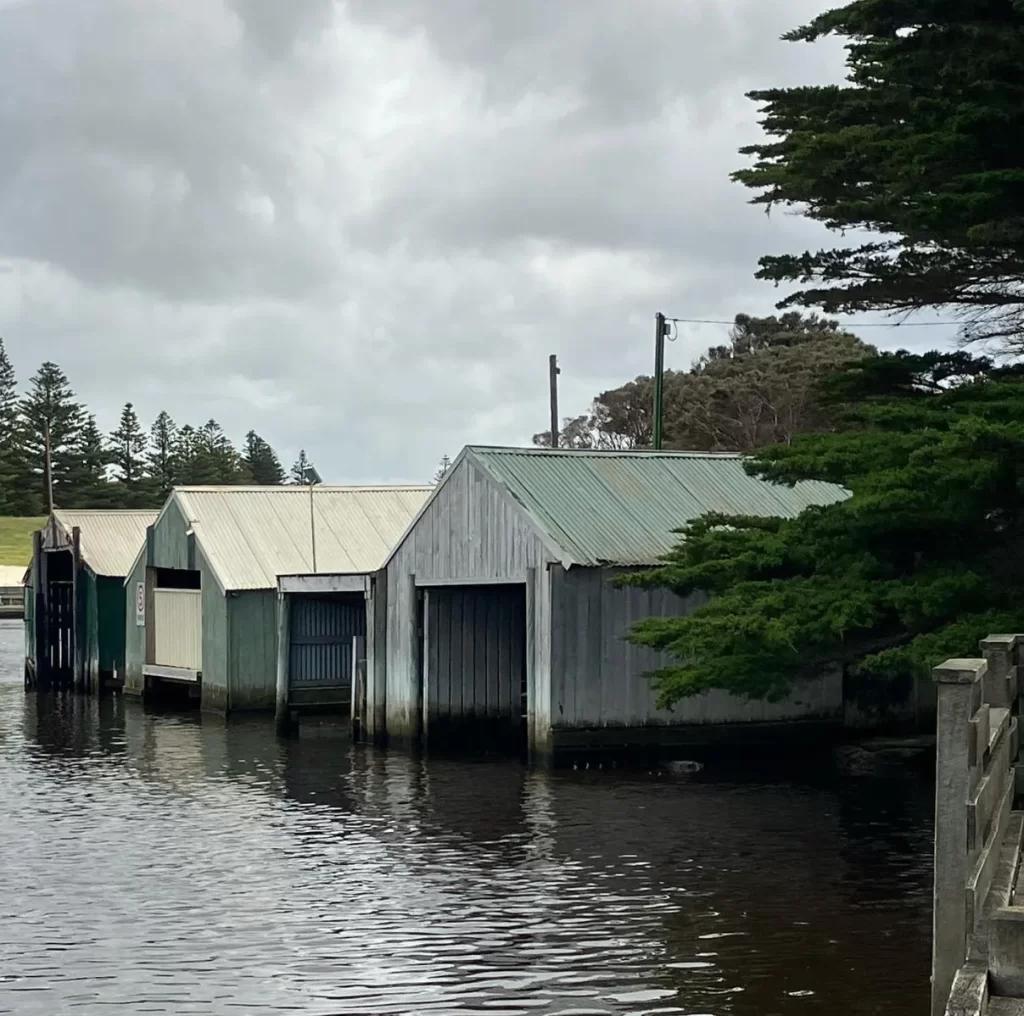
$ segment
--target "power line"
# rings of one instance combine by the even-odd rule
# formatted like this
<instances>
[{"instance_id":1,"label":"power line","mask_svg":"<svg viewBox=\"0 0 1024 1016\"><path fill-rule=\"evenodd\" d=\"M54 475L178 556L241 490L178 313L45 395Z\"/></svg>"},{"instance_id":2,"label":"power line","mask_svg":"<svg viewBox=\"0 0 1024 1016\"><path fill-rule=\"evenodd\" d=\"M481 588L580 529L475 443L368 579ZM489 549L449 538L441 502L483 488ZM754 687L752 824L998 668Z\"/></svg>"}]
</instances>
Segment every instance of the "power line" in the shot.
<instances>
[{"instance_id":1,"label":"power line","mask_svg":"<svg viewBox=\"0 0 1024 1016\"><path fill-rule=\"evenodd\" d=\"M950 321L938 321L934 322L896 322L892 323L870 322L837 322L837 326L843 328L869 328L873 327L884 328L940 327L958 327L964 322ZM735 320L695 319L690 319L675 317L665 317L665 321L676 323L725 325L732 326L736 324Z\"/></svg>"}]
</instances>

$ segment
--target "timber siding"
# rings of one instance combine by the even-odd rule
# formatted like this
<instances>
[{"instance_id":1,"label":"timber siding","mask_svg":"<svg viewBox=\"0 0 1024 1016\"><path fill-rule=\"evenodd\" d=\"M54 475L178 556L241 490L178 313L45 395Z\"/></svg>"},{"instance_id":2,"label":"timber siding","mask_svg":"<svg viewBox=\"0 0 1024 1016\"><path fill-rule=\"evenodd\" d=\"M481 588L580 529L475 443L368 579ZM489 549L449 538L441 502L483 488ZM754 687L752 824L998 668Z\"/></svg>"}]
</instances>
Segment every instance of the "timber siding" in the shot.
<instances>
[{"instance_id":1,"label":"timber siding","mask_svg":"<svg viewBox=\"0 0 1024 1016\"><path fill-rule=\"evenodd\" d=\"M553 612L552 672L558 676L553 689L552 714L556 728L647 727L725 723L766 723L810 719L842 719L843 709L841 674L837 671L819 680L802 685L780 702L744 699L718 689L678 702L671 710L658 709L654 687L644 675L672 661L662 653L629 643L623 635L633 624L652 616L683 617L709 601L706 594L697 592L684 599L665 589L616 588L614 578L631 569L609 568L552 568Z\"/></svg>"},{"instance_id":2,"label":"timber siding","mask_svg":"<svg viewBox=\"0 0 1024 1016\"><path fill-rule=\"evenodd\" d=\"M550 665L548 564L554 559L536 532L515 505L469 458L463 458L452 470L392 556L387 568L387 623L385 676L375 667L375 680L386 679L387 736L402 740L415 738L419 729L421 704L417 696L418 649L415 627L415 587L438 583L471 585L501 582L529 584L527 604L532 606L537 636L527 659L527 680L539 690L532 700L531 726L536 726L540 737L550 724Z\"/></svg>"},{"instance_id":3,"label":"timber siding","mask_svg":"<svg viewBox=\"0 0 1024 1016\"><path fill-rule=\"evenodd\" d=\"M705 509L728 509L751 515L796 514L806 505L840 499L845 493L827 485L778 489L747 477L737 456L630 453L589 454L535 450L466 448L393 552L386 565L386 645L369 666L368 715L374 718L368 733L406 743L424 738L434 746L453 730L452 717L490 720L491 674L478 674L481 659L504 660L517 636L507 625L492 632L480 618L502 617L509 593L494 590L495 585L521 586L525 594L524 636L527 744L538 757L569 748L658 743L708 725L842 720L842 677L835 672L802 686L781 703L752 702L717 690L686 700L670 711L658 709L648 673L673 661L667 656L625 641L630 625L649 616L685 616L707 601L703 593L681 599L670 591L615 587L614 580L626 568L653 563L679 539L672 531ZM674 514L662 478L695 515Z\"/></svg>"},{"instance_id":4,"label":"timber siding","mask_svg":"<svg viewBox=\"0 0 1024 1016\"><path fill-rule=\"evenodd\" d=\"M124 613L128 663L127 691L144 693L143 667L166 662L154 655L154 591L158 578L185 585L184 576L159 576L158 569L191 574L190 583L198 576L201 602L201 708L220 713L274 709L276 696L278 619L277 575L312 575L311 503L315 517L317 572L376 573L392 545L427 498L429 487L404 485L360 487L247 487L175 488L149 532L145 546L132 568ZM146 583L146 628L136 626L135 591L137 582Z\"/></svg>"},{"instance_id":5,"label":"timber siding","mask_svg":"<svg viewBox=\"0 0 1024 1016\"><path fill-rule=\"evenodd\" d=\"M76 674L74 682L84 690L96 692L118 685L124 678L126 669L125 576L145 537L146 527L156 518L156 512L139 510L56 510L34 540L33 560L30 570L31 612L26 621L26 642L27 672L31 679L39 669L39 655L46 652L45 604L48 592L43 587L49 559L55 561L61 554L70 553L73 567L76 531L78 535L78 567L74 577L76 605L73 641ZM45 645L36 646L40 636Z\"/></svg>"},{"instance_id":6,"label":"timber siding","mask_svg":"<svg viewBox=\"0 0 1024 1016\"><path fill-rule=\"evenodd\" d=\"M277 590L261 590L229 594L227 601L229 681L229 707L232 711L263 710L274 709L275 701L277 626L276 616Z\"/></svg>"},{"instance_id":7,"label":"timber siding","mask_svg":"<svg viewBox=\"0 0 1024 1016\"><path fill-rule=\"evenodd\" d=\"M125 583L125 692L140 696L145 688L143 666L157 661L147 657L153 650L153 638L146 635L154 623L153 608L154 568L199 572L202 613L202 672L201 703L203 709L223 713L229 709L227 666L227 601L201 547L196 542L190 552L188 531L189 523L175 501L171 498L150 530L146 543ZM146 600L145 627L136 624L135 590L138 582L144 582L147 591Z\"/></svg>"}]
</instances>

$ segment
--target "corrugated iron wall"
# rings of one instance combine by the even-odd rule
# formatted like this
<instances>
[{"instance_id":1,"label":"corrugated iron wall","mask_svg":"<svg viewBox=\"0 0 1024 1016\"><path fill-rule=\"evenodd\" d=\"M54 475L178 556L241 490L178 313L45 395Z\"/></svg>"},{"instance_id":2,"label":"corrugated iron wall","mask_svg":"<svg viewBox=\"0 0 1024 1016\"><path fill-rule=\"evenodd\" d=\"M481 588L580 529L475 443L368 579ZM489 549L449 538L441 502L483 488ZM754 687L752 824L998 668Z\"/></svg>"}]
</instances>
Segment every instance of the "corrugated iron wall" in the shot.
<instances>
[{"instance_id":1,"label":"corrugated iron wall","mask_svg":"<svg viewBox=\"0 0 1024 1016\"><path fill-rule=\"evenodd\" d=\"M831 676L800 685L781 702L747 700L718 689L678 702L672 711L657 709L657 697L647 673L676 661L664 654L627 642L624 637L631 625L650 616L685 616L707 601L707 595L697 592L683 600L666 589L616 588L612 580L626 568L553 568L552 651L553 698L552 709L556 728L636 727L781 721L799 719L831 719L842 714L842 682Z\"/></svg>"},{"instance_id":2,"label":"corrugated iron wall","mask_svg":"<svg viewBox=\"0 0 1024 1016\"><path fill-rule=\"evenodd\" d=\"M412 576L416 584L428 585L437 580L464 585L493 582L525 583L533 576L537 586L533 602L535 639L531 664L539 690L534 702L538 731L545 731L550 723L547 692L549 667L547 565L550 555L515 503L495 486L490 477L465 459L456 468L397 551L387 569L387 592L386 667L376 666L371 679L387 686L370 695L375 702L384 699L388 737L403 739L415 738L419 729L420 702L417 670L416 607Z\"/></svg>"},{"instance_id":3,"label":"corrugated iron wall","mask_svg":"<svg viewBox=\"0 0 1024 1016\"><path fill-rule=\"evenodd\" d=\"M318 687L331 686L351 688L352 674L352 646L354 636L366 635L366 610L364 598L360 597L327 599L308 596L293 596L291 604L291 642L289 650L289 677L292 687Z\"/></svg>"},{"instance_id":4,"label":"corrugated iron wall","mask_svg":"<svg viewBox=\"0 0 1024 1016\"><path fill-rule=\"evenodd\" d=\"M276 591L262 590L230 594L223 602L227 602L227 671L228 675L227 706L228 711L273 709L276 698L276 656L277 636Z\"/></svg>"}]
</instances>

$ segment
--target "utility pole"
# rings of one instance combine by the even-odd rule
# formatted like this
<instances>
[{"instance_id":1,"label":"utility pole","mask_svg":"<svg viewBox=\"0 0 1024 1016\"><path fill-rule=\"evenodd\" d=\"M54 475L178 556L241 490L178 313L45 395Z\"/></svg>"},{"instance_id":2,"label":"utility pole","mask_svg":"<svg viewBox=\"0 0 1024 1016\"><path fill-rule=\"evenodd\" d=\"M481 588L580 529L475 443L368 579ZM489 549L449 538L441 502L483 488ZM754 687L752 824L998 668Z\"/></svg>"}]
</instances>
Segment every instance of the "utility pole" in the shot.
<instances>
[{"instance_id":1,"label":"utility pole","mask_svg":"<svg viewBox=\"0 0 1024 1016\"><path fill-rule=\"evenodd\" d=\"M315 530L314 501L314 484L311 479L309 483L310 507L311 541L312 563L313 574L317 573Z\"/></svg>"},{"instance_id":2,"label":"utility pole","mask_svg":"<svg viewBox=\"0 0 1024 1016\"><path fill-rule=\"evenodd\" d=\"M654 383L653 430L652 448L659 451L662 447L663 435L662 419L663 415L664 350L667 333L667 323L664 313L658 312L655 317L656 332L655 355Z\"/></svg>"},{"instance_id":3,"label":"utility pole","mask_svg":"<svg viewBox=\"0 0 1024 1016\"><path fill-rule=\"evenodd\" d=\"M53 493L52 461L51 437L49 420L44 420L44 475L46 490L48 515L52 516L54 510Z\"/></svg>"},{"instance_id":4,"label":"utility pole","mask_svg":"<svg viewBox=\"0 0 1024 1016\"><path fill-rule=\"evenodd\" d=\"M314 493L314 486L322 482L321 478L315 467L308 463L303 467L301 478L308 484L309 494L310 522L312 568L313 574L317 573L316 545L315 534Z\"/></svg>"},{"instance_id":5,"label":"utility pole","mask_svg":"<svg viewBox=\"0 0 1024 1016\"><path fill-rule=\"evenodd\" d=\"M557 355L551 354L549 358L549 380L551 424L551 448L557 448L559 444L558 384L557 378L560 373L560 369L557 364Z\"/></svg>"}]
</instances>

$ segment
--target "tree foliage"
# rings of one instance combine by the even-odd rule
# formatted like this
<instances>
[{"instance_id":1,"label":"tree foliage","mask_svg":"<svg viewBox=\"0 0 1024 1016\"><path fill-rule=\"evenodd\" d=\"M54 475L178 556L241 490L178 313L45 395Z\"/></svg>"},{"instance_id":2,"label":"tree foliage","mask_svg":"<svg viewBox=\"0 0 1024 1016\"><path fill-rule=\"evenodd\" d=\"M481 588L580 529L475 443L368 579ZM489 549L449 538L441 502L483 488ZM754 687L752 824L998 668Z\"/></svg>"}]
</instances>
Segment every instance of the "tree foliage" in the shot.
<instances>
[{"instance_id":1,"label":"tree foliage","mask_svg":"<svg viewBox=\"0 0 1024 1016\"><path fill-rule=\"evenodd\" d=\"M178 479L178 428L174 421L166 411L161 411L151 426L147 457L146 467L156 499L160 504L166 499Z\"/></svg>"},{"instance_id":2,"label":"tree foliage","mask_svg":"<svg viewBox=\"0 0 1024 1016\"><path fill-rule=\"evenodd\" d=\"M114 467L116 483L120 486L119 499L126 507L144 507L151 498L145 470L148 440L132 403L128 401L123 408L118 426L110 435L110 463Z\"/></svg>"},{"instance_id":3,"label":"tree foliage","mask_svg":"<svg viewBox=\"0 0 1024 1016\"><path fill-rule=\"evenodd\" d=\"M114 455L109 445L105 443L94 416L90 413L85 413L69 461L67 478L62 487L60 507L71 508L102 509L116 507L138 507L144 504L144 498L137 489L132 489L120 483L112 483L108 475L108 467L113 463Z\"/></svg>"},{"instance_id":4,"label":"tree foliage","mask_svg":"<svg viewBox=\"0 0 1024 1016\"><path fill-rule=\"evenodd\" d=\"M306 484L310 482L308 477L310 472L316 468L308 457L305 449L301 449L298 458L292 466L290 471L289 478L290 482L294 484Z\"/></svg>"},{"instance_id":5,"label":"tree foliage","mask_svg":"<svg viewBox=\"0 0 1024 1016\"><path fill-rule=\"evenodd\" d=\"M822 14L784 38L809 43L830 35L846 40L848 76L847 84L758 90L749 94L761 107L766 140L742 149L754 162L733 177L758 192L753 201L766 207L790 206L852 241L814 252L761 258L759 278L800 285L779 306L821 307L828 313L946 307L966 314L968 338L999 337L1019 348L1024 341L1024 74L1024 4L1019 0L856 0ZM860 242L855 236L863 230L875 235Z\"/></svg>"},{"instance_id":6,"label":"tree foliage","mask_svg":"<svg viewBox=\"0 0 1024 1016\"><path fill-rule=\"evenodd\" d=\"M432 481L435 485L439 483L450 470L453 464L451 459L446 453L442 458L438 468L435 473Z\"/></svg>"},{"instance_id":7,"label":"tree foliage","mask_svg":"<svg viewBox=\"0 0 1024 1016\"><path fill-rule=\"evenodd\" d=\"M19 412L16 377L14 368L6 352L3 340L0 337L0 515L13 515L30 496L26 488L27 464L25 460L22 424Z\"/></svg>"},{"instance_id":8,"label":"tree foliage","mask_svg":"<svg viewBox=\"0 0 1024 1016\"><path fill-rule=\"evenodd\" d=\"M105 439L94 417L77 398L65 374L57 364L45 361L30 381L27 393L19 396L14 368L0 338L0 515L41 515L47 507L46 434L50 436L54 502L56 507L101 509L155 507L162 505L174 484L230 485L251 482L270 484L284 482L284 474L273 448L252 430L247 434L243 456L214 419L197 428L186 424L179 429L168 413L161 411L146 434L132 402L125 403L115 429Z\"/></svg>"},{"instance_id":9,"label":"tree foliage","mask_svg":"<svg viewBox=\"0 0 1024 1016\"><path fill-rule=\"evenodd\" d=\"M70 507L77 500L74 482L85 415L64 373L57 364L46 360L30 380L30 389L20 403L20 412L24 427L24 447L31 473L36 479L32 496L32 515L46 507L48 499L46 467L46 447L48 434L54 504L58 507Z\"/></svg>"},{"instance_id":10,"label":"tree foliage","mask_svg":"<svg viewBox=\"0 0 1024 1016\"><path fill-rule=\"evenodd\" d=\"M282 485L285 480L284 471L276 454L269 444L254 431L250 430L246 435L242 460L252 482L258 485Z\"/></svg>"},{"instance_id":11,"label":"tree foliage","mask_svg":"<svg viewBox=\"0 0 1024 1016\"><path fill-rule=\"evenodd\" d=\"M797 433L834 429L838 424L833 411L819 399L817 386L824 377L850 362L875 354L875 350L839 327L837 321L791 311L780 316L760 317L738 314L726 343L709 348L688 371L666 372L664 380L664 445L676 449L747 452L771 443L788 442ZM645 376L598 395L588 413L565 420L558 444L567 448L622 449L649 447L652 439L653 379ZM534 444L550 447L550 432L534 435Z\"/></svg>"},{"instance_id":12,"label":"tree foliage","mask_svg":"<svg viewBox=\"0 0 1024 1016\"><path fill-rule=\"evenodd\" d=\"M841 372L825 386L848 425L840 432L799 435L789 444L763 448L750 459L749 472L773 483L824 480L847 488L850 498L789 520L708 515L681 528L682 539L660 568L629 577L626 582L671 588L682 596L699 589L713 594L709 602L687 618L648 618L630 631L632 641L668 652L679 661L655 674L660 697L667 704L714 687L746 696L776 698L830 662L839 661L865 681L906 681L947 656L961 655L990 631L1017 630L1024 579L1024 372L958 353L917 356L902 352L865 360Z\"/></svg>"}]
</instances>

